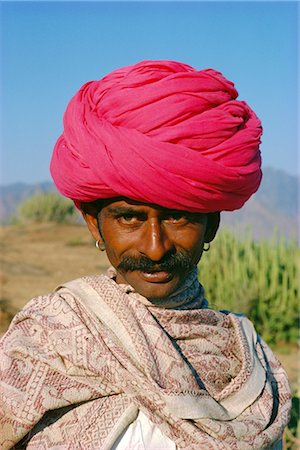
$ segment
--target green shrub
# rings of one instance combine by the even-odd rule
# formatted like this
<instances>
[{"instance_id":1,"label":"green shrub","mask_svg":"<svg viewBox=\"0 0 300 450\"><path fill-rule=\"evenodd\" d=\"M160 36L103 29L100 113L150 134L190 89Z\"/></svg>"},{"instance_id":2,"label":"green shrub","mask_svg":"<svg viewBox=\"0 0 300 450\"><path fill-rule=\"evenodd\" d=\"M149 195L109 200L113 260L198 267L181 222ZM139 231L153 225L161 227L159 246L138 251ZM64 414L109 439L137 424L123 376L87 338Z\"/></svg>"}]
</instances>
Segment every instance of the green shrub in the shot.
<instances>
[{"instance_id":1,"label":"green shrub","mask_svg":"<svg viewBox=\"0 0 300 450\"><path fill-rule=\"evenodd\" d=\"M213 241L209 252L203 254L200 266L200 279L206 290L206 296L211 306L218 309L227 309L234 312L246 314L254 323L258 331L267 342L273 344L281 341L288 342L296 342L299 328L299 259L300 253L296 242L288 242L275 236L267 241L256 242L249 236L243 240L238 239L230 232L225 230L220 232L215 241Z\"/></svg>"},{"instance_id":2,"label":"green shrub","mask_svg":"<svg viewBox=\"0 0 300 450\"><path fill-rule=\"evenodd\" d=\"M67 223L74 222L75 214L75 208L73 202L60 196L55 193L37 193L23 202L19 207L17 216L14 220L14 222L21 223L40 223L44 222Z\"/></svg>"}]
</instances>

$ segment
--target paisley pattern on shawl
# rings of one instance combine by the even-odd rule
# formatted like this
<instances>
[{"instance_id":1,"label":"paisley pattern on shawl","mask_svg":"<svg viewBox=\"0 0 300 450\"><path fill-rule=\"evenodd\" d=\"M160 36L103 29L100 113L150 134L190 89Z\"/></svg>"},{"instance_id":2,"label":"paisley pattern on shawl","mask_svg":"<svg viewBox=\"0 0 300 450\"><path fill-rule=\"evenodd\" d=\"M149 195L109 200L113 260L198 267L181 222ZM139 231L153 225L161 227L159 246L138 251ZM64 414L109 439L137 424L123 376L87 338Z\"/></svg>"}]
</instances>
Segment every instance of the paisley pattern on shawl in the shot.
<instances>
[{"instance_id":1,"label":"paisley pattern on shawl","mask_svg":"<svg viewBox=\"0 0 300 450\"><path fill-rule=\"evenodd\" d=\"M170 298L166 309L159 301L155 306L133 291L131 287L116 284L111 271L106 275L87 277L68 283L52 294L35 298L16 316L8 332L2 340L1 379L1 448L8 449L26 442L28 449L54 448L73 449L109 449L129 424L133 422L140 410L174 442L178 449L269 449L279 440L288 421L290 408L290 392L285 372L269 348L260 339L247 319L209 309L195 271L190 275L182 289Z\"/></svg>"}]
</instances>

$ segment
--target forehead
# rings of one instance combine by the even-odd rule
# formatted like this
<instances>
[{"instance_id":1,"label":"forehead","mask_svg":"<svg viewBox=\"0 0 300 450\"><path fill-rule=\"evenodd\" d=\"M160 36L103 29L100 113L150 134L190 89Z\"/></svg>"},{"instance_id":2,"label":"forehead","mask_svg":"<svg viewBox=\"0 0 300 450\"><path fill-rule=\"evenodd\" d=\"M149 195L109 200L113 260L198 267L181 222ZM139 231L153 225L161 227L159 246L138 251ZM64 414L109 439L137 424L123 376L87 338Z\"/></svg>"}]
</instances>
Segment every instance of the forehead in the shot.
<instances>
[{"instance_id":1,"label":"forehead","mask_svg":"<svg viewBox=\"0 0 300 450\"><path fill-rule=\"evenodd\" d=\"M102 211L112 211L123 210L144 212L151 213L151 212L160 214L165 215L175 212L185 214L183 215L202 216L206 214L201 213L194 213L182 210L168 208L163 206L151 203L142 202L132 199L125 197L116 197L109 199L105 199L101 201L102 205Z\"/></svg>"},{"instance_id":2,"label":"forehead","mask_svg":"<svg viewBox=\"0 0 300 450\"><path fill-rule=\"evenodd\" d=\"M161 212L168 211L174 211L172 210L159 205L143 202L138 201L125 197L115 197L117 198L105 199L102 204L103 205L103 209L109 209L107 210L120 208L125 209L147 210L153 210Z\"/></svg>"},{"instance_id":3,"label":"forehead","mask_svg":"<svg viewBox=\"0 0 300 450\"><path fill-rule=\"evenodd\" d=\"M106 199L102 201L101 214L103 216L115 216L119 214L132 213L146 214L148 216L167 217L174 214L185 217L189 220L193 222L202 222L206 218L207 214L205 213L198 213L181 210L167 208L160 205L149 203L137 201L126 197L115 197L117 198Z\"/></svg>"}]
</instances>

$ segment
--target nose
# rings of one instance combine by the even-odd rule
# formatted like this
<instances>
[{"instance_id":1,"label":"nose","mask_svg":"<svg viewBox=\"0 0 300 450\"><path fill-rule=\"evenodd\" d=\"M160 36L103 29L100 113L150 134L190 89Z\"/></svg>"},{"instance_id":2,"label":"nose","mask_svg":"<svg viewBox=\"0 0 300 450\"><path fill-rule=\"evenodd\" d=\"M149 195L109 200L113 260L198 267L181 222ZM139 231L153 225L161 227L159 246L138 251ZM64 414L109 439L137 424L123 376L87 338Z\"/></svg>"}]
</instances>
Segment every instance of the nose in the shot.
<instances>
[{"instance_id":1,"label":"nose","mask_svg":"<svg viewBox=\"0 0 300 450\"><path fill-rule=\"evenodd\" d=\"M139 249L140 253L147 257L153 261L159 261L168 253L172 250L174 246L171 240L168 235L167 231L162 223L158 220L152 220L145 223L141 244Z\"/></svg>"}]
</instances>

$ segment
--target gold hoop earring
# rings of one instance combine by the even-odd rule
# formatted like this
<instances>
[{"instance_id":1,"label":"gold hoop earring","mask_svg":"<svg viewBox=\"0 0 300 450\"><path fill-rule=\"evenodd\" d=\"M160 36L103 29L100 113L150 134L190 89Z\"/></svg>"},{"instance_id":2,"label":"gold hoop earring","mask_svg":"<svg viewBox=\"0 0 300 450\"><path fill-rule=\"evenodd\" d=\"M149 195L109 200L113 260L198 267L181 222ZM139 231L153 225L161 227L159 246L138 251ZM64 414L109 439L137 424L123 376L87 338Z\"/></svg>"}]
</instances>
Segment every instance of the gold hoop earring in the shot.
<instances>
[{"instance_id":1,"label":"gold hoop earring","mask_svg":"<svg viewBox=\"0 0 300 450\"><path fill-rule=\"evenodd\" d=\"M105 251L105 244L99 240L98 239L95 243L96 248L101 251Z\"/></svg>"},{"instance_id":2,"label":"gold hoop earring","mask_svg":"<svg viewBox=\"0 0 300 450\"><path fill-rule=\"evenodd\" d=\"M204 252L208 252L210 248L210 243L207 243L207 247L205 249L205 243L203 246L203 250Z\"/></svg>"}]
</instances>

